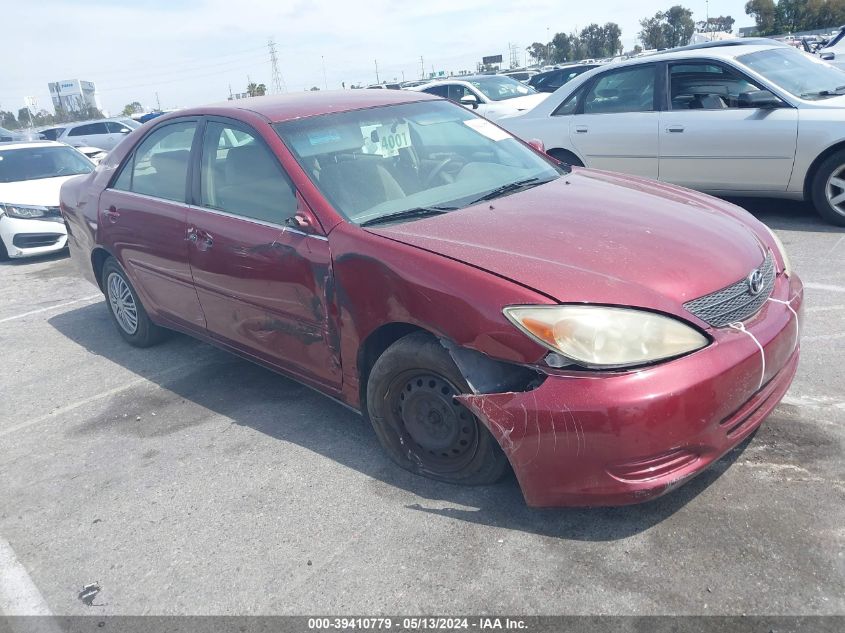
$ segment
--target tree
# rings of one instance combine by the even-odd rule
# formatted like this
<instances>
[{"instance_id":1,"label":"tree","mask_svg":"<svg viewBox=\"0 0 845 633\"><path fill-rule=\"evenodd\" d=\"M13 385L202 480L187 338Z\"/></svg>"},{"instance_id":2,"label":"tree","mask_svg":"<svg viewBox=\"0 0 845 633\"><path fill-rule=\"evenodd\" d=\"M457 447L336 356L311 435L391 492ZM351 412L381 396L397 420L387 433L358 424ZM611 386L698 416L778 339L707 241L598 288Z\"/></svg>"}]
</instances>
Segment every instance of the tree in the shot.
<instances>
[{"instance_id":1,"label":"tree","mask_svg":"<svg viewBox=\"0 0 845 633\"><path fill-rule=\"evenodd\" d=\"M745 10L746 14L754 17L759 35L767 35L775 33L776 21L776 6L773 0L749 0L745 6Z\"/></svg>"},{"instance_id":2,"label":"tree","mask_svg":"<svg viewBox=\"0 0 845 633\"><path fill-rule=\"evenodd\" d=\"M666 48L666 42L662 22L662 14L658 13L652 18L645 18L640 21L641 30L639 33L639 38L645 49L661 49Z\"/></svg>"},{"instance_id":3,"label":"tree","mask_svg":"<svg viewBox=\"0 0 845 633\"><path fill-rule=\"evenodd\" d=\"M603 26L606 54L605 56L614 56L622 52L623 49L621 41L621 29L617 23L609 22Z\"/></svg>"},{"instance_id":4,"label":"tree","mask_svg":"<svg viewBox=\"0 0 845 633\"><path fill-rule=\"evenodd\" d=\"M18 122L20 127L29 126L33 126L33 118L31 113L28 108L24 107L19 109L17 117Z\"/></svg>"},{"instance_id":5,"label":"tree","mask_svg":"<svg viewBox=\"0 0 845 633\"><path fill-rule=\"evenodd\" d=\"M126 105L125 105L121 113L126 116L130 116L143 111L143 107L138 101L134 101Z\"/></svg>"},{"instance_id":6,"label":"tree","mask_svg":"<svg viewBox=\"0 0 845 633\"><path fill-rule=\"evenodd\" d=\"M320 89L320 88L316 86L312 86L310 89L310 91L319 91Z\"/></svg>"},{"instance_id":7,"label":"tree","mask_svg":"<svg viewBox=\"0 0 845 633\"><path fill-rule=\"evenodd\" d=\"M530 57L538 63L545 61L548 56L549 44L543 44L539 42L534 42L526 49Z\"/></svg>"},{"instance_id":8,"label":"tree","mask_svg":"<svg viewBox=\"0 0 845 633\"><path fill-rule=\"evenodd\" d=\"M266 95L266 87L264 83L259 84L253 83L255 82L250 82L247 87L247 92L250 97L261 96Z\"/></svg>"},{"instance_id":9,"label":"tree","mask_svg":"<svg viewBox=\"0 0 845 633\"><path fill-rule=\"evenodd\" d=\"M695 23L692 18L692 11L680 5L674 5L664 12L657 12L654 17L641 19L640 24L642 29L638 35L646 48L671 48L687 44L695 31Z\"/></svg>"},{"instance_id":10,"label":"tree","mask_svg":"<svg viewBox=\"0 0 845 633\"><path fill-rule=\"evenodd\" d=\"M7 129L18 129L20 125L13 112L5 111L0 111L0 127L3 127Z\"/></svg>"},{"instance_id":11,"label":"tree","mask_svg":"<svg viewBox=\"0 0 845 633\"><path fill-rule=\"evenodd\" d=\"M735 21L731 16L720 16L716 17L712 17L705 21L700 21L696 23L696 30L699 32L720 32L731 33L734 25Z\"/></svg>"},{"instance_id":12,"label":"tree","mask_svg":"<svg viewBox=\"0 0 845 633\"><path fill-rule=\"evenodd\" d=\"M551 61L558 63L580 59L579 55L580 43L578 36L574 34L570 35L563 33L556 33L552 40L553 52Z\"/></svg>"},{"instance_id":13,"label":"tree","mask_svg":"<svg viewBox=\"0 0 845 633\"><path fill-rule=\"evenodd\" d=\"M583 43L586 56L590 58L600 58L605 57L605 34L603 28L597 24L593 23L584 28L580 34L580 38Z\"/></svg>"}]
</instances>

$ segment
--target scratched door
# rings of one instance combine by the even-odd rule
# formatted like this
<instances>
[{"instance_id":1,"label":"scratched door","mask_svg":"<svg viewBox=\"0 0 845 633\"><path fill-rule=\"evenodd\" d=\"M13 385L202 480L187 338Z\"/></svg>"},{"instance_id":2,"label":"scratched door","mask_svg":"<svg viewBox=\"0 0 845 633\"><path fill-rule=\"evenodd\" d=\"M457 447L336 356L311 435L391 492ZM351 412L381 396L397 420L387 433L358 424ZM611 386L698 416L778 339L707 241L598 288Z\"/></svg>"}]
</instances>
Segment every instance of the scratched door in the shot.
<instances>
[{"instance_id":1,"label":"scratched door","mask_svg":"<svg viewBox=\"0 0 845 633\"><path fill-rule=\"evenodd\" d=\"M192 276L202 308L208 311L207 328L210 335L223 343L310 381L337 388L341 378L335 331L329 317L328 295L331 291L331 260L328 241L320 235L309 235L287 227L285 220L295 214L299 203L291 182L269 149L258 136L240 125L211 120L206 124L198 171L199 187L198 203L189 207L186 232Z\"/></svg>"}]
</instances>

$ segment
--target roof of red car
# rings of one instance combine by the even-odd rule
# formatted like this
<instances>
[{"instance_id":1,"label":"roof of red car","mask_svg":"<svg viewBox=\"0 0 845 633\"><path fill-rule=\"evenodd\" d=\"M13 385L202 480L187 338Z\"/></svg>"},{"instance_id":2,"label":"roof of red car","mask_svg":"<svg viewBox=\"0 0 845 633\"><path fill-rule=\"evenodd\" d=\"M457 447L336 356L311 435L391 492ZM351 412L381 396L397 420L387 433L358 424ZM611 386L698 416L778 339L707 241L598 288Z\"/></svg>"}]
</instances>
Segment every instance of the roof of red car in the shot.
<instances>
[{"instance_id":1,"label":"roof of red car","mask_svg":"<svg viewBox=\"0 0 845 633\"><path fill-rule=\"evenodd\" d=\"M349 89L351 90L314 91L248 98L223 102L181 111L179 115L200 113L204 110L212 108L216 110L227 108L252 111L267 118L273 123L309 116L403 103L440 98L425 93L402 90Z\"/></svg>"}]
</instances>

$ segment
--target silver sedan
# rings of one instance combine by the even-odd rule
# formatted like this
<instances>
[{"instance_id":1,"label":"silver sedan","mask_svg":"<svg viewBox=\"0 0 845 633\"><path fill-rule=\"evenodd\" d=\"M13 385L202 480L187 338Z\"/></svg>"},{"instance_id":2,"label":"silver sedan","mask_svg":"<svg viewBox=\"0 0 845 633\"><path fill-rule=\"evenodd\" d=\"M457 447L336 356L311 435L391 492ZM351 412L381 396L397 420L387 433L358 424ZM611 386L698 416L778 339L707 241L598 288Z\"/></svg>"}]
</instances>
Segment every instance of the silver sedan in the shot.
<instances>
[{"instance_id":1,"label":"silver sedan","mask_svg":"<svg viewBox=\"0 0 845 633\"><path fill-rule=\"evenodd\" d=\"M762 196L812 200L819 213L828 221L845 227L845 73L812 56L776 43L730 44L689 47L598 68L568 82L537 107L518 116L502 118L497 123L525 139L540 139L552 156L572 164L645 176L717 195Z\"/></svg>"}]
</instances>

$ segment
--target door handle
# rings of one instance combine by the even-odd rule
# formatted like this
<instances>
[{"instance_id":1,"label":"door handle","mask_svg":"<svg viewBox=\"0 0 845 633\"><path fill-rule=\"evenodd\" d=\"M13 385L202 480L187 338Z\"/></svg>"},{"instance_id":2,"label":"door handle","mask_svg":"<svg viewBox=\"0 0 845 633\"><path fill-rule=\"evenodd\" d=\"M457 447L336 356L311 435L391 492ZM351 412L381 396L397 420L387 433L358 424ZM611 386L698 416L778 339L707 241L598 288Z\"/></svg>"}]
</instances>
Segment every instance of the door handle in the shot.
<instances>
[{"instance_id":1,"label":"door handle","mask_svg":"<svg viewBox=\"0 0 845 633\"><path fill-rule=\"evenodd\" d=\"M188 227L186 234L186 240L191 242L196 243L197 239L197 230L193 227Z\"/></svg>"},{"instance_id":2,"label":"door handle","mask_svg":"<svg viewBox=\"0 0 845 633\"><path fill-rule=\"evenodd\" d=\"M111 223L116 223L120 216L120 214L117 210L115 206L111 205L103 214L108 218Z\"/></svg>"},{"instance_id":3,"label":"door handle","mask_svg":"<svg viewBox=\"0 0 845 633\"><path fill-rule=\"evenodd\" d=\"M683 133L685 129L682 125L671 125L666 128L667 133Z\"/></svg>"},{"instance_id":4,"label":"door handle","mask_svg":"<svg viewBox=\"0 0 845 633\"><path fill-rule=\"evenodd\" d=\"M575 128L576 133L587 133L588 131L588 127L584 125L577 125Z\"/></svg>"}]
</instances>

